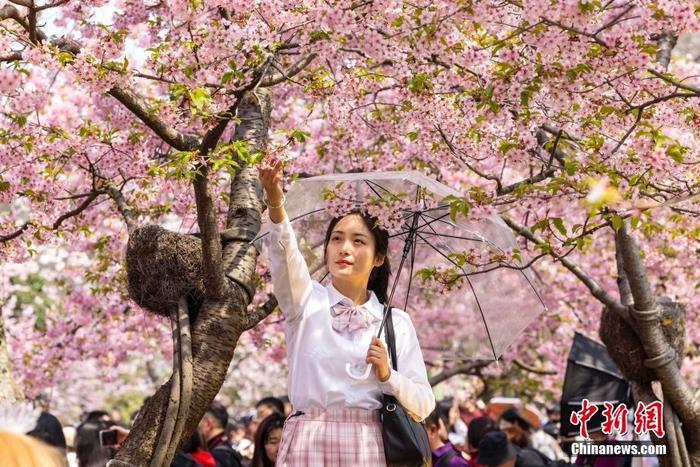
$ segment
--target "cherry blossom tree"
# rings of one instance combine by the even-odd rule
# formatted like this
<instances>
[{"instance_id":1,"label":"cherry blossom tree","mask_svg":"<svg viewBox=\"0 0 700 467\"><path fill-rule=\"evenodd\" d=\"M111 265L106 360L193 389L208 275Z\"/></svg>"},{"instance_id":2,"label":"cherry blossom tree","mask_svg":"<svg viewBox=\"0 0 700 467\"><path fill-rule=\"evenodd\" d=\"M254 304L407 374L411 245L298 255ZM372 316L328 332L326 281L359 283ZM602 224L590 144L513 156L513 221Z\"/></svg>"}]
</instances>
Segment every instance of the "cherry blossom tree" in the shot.
<instances>
[{"instance_id":1,"label":"cherry blossom tree","mask_svg":"<svg viewBox=\"0 0 700 467\"><path fill-rule=\"evenodd\" d=\"M98 319L105 336L137 329L133 315L145 316L126 297L122 259L126 241L148 223L167 224L174 232L199 234L204 295L192 326L192 399L164 447L167 462L182 436L191 431L222 384L239 336L270 313L276 304L261 287L264 275L255 268L257 253L247 242L258 232L262 207L256 167L262 153L290 155L289 171L303 176L330 171L419 169L461 190L465 197L454 202L455 211L474 219L498 213L523 240L521 250L510 253L538 271L549 310L505 356L518 368L546 372L558 371L573 329L617 328L631 336L624 349L640 355L641 367L629 374L638 400L663 399L669 411L668 423L669 465L700 463L700 406L691 388L700 375L683 361L697 361L698 278L694 259L698 249L698 99L697 65L672 53L678 35L698 28L700 6L695 2L631 0L556 0L403 2L394 0L331 2L165 0L151 2L86 0L11 0L0 5L0 93L4 106L0 122L0 243L0 261L13 264L25 260L41 246L59 246L74 255L86 255L89 265L72 273L83 278L66 299L72 304L54 335L58 339ZM145 465L153 455L165 422L171 382L158 389L117 458L122 464ZM111 347L126 352L143 346L136 338ZM483 370L471 366L445 368L445 375ZM687 328L690 346L683 333L663 330Z\"/></svg>"}]
</instances>

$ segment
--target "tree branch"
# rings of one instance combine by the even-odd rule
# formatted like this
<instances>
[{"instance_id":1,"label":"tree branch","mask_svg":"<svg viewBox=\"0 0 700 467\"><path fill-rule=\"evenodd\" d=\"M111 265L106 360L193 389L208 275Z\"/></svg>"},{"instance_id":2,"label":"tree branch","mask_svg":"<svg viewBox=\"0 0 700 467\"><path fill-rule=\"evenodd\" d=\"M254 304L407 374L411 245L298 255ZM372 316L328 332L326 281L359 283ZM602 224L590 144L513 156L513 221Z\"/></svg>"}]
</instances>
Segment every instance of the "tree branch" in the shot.
<instances>
[{"instance_id":1,"label":"tree branch","mask_svg":"<svg viewBox=\"0 0 700 467\"><path fill-rule=\"evenodd\" d=\"M700 88L691 85L685 84L670 77L653 69L647 69L647 73L648 72L654 76L666 82L675 86L679 89L682 89L693 93L700 96Z\"/></svg>"},{"instance_id":2,"label":"tree branch","mask_svg":"<svg viewBox=\"0 0 700 467\"><path fill-rule=\"evenodd\" d=\"M122 192L114 187L110 187L106 189L108 193L113 200L117 206L118 211L119 211L123 218L127 228L127 232L131 233L136 229L137 225L137 220L135 214L126 202Z\"/></svg>"},{"instance_id":3,"label":"tree branch","mask_svg":"<svg viewBox=\"0 0 700 467\"><path fill-rule=\"evenodd\" d=\"M590 33L585 31L580 30L572 26L567 26L557 21L554 21L546 18L542 18L542 22L551 26L555 26L565 31L571 32L583 36L588 37L592 39L597 43L606 49L610 48L605 42L598 37L598 32L594 33Z\"/></svg>"},{"instance_id":4,"label":"tree branch","mask_svg":"<svg viewBox=\"0 0 700 467\"><path fill-rule=\"evenodd\" d=\"M677 36L667 30L657 35L652 35L651 39L656 39L658 44L656 59L666 71L670 63L672 51L677 42Z\"/></svg>"},{"instance_id":5,"label":"tree branch","mask_svg":"<svg viewBox=\"0 0 700 467\"><path fill-rule=\"evenodd\" d=\"M652 310L656 305L656 301L643 264L637 244L630 235L629 228L629 219L624 219L621 227L616 234L616 247L620 249L624 272L629 284L635 307L638 310Z\"/></svg>"},{"instance_id":6,"label":"tree branch","mask_svg":"<svg viewBox=\"0 0 700 467\"><path fill-rule=\"evenodd\" d=\"M482 178L492 181L496 182L496 189L497 193L500 192L502 186L500 178L495 176L484 173L480 171L474 167L461 157L457 149L453 144L448 138L441 126L439 124L434 127L438 130L441 138L451 152L463 162L467 167L469 169L477 175Z\"/></svg>"},{"instance_id":7,"label":"tree branch","mask_svg":"<svg viewBox=\"0 0 700 467\"><path fill-rule=\"evenodd\" d=\"M448 379L459 374L474 375L481 369L485 367L491 363L491 360L486 362L471 362L455 366L429 378L429 383L431 386L435 386Z\"/></svg>"},{"instance_id":8,"label":"tree branch","mask_svg":"<svg viewBox=\"0 0 700 467\"><path fill-rule=\"evenodd\" d=\"M583 271L579 266L562 256L551 250L549 254L563 265L567 269L575 275L589 290L593 296L610 309L623 318L626 322L630 322L629 310L604 290L600 286L597 282ZM548 247L548 243L534 234L526 227L518 223L506 216L500 216L508 226L520 235L535 244Z\"/></svg>"},{"instance_id":9,"label":"tree branch","mask_svg":"<svg viewBox=\"0 0 700 467\"><path fill-rule=\"evenodd\" d=\"M555 139L552 148L548 151L551 156L547 165L538 173L525 179L497 189L497 195L508 195L522 186L536 183L548 179L558 171L550 165L555 158L562 165L566 154L558 148L560 139L566 139L571 140L572 138L565 134L561 129L557 129L548 125L544 125L536 133L536 137L539 145L544 149L545 144L550 140L547 133L551 133L555 135Z\"/></svg>"},{"instance_id":10,"label":"tree branch","mask_svg":"<svg viewBox=\"0 0 700 467\"><path fill-rule=\"evenodd\" d=\"M260 230L261 222L260 214L263 206L261 200L262 193L257 166L248 165L240 161L241 167L237 172L231 184L229 197L230 201L227 216L226 231L222 232L222 237L226 243L224 249L224 270L227 278L244 289L252 301L256 286L252 281L257 256L257 252L251 242ZM237 126L233 139L247 142L249 152L265 152L272 105L268 89L259 89L255 91L248 91L241 97L238 109L238 114L242 122Z\"/></svg>"},{"instance_id":11,"label":"tree branch","mask_svg":"<svg viewBox=\"0 0 700 467\"><path fill-rule=\"evenodd\" d=\"M282 70L278 73L274 73L263 80L260 85L262 87L269 87L283 82L289 80L302 71L319 56L315 53L310 53L305 57L292 65L286 70Z\"/></svg>"},{"instance_id":12,"label":"tree branch","mask_svg":"<svg viewBox=\"0 0 700 467\"><path fill-rule=\"evenodd\" d=\"M222 248L217 225L216 212L208 183L209 169L206 164L202 164L199 169L199 173L193 182L197 212L197 220L201 235L202 249L202 261L205 290L206 297L215 300L220 299L223 295L223 281Z\"/></svg>"},{"instance_id":13,"label":"tree branch","mask_svg":"<svg viewBox=\"0 0 700 467\"><path fill-rule=\"evenodd\" d=\"M525 371L536 374L541 375L554 375L558 373L557 371L549 370L538 369L523 362L517 359L514 359L513 362L516 366Z\"/></svg>"},{"instance_id":14,"label":"tree branch","mask_svg":"<svg viewBox=\"0 0 700 467\"><path fill-rule=\"evenodd\" d=\"M256 326L260 322L264 319L271 314L278 305L277 299L274 295L270 294L268 300L256 310L247 316L246 331Z\"/></svg>"},{"instance_id":15,"label":"tree branch","mask_svg":"<svg viewBox=\"0 0 700 467\"><path fill-rule=\"evenodd\" d=\"M120 86L116 86L109 91L109 94L113 96L162 139L173 148L183 151L190 151L194 150L200 145L197 137L190 135L185 135L172 128L168 127L157 115L153 110L149 109L145 103L132 91L126 88Z\"/></svg>"},{"instance_id":16,"label":"tree branch","mask_svg":"<svg viewBox=\"0 0 700 467\"><path fill-rule=\"evenodd\" d=\"M620 244L620 238L616 233L615 237L616 249L616 263L618 276L617 281L622 304L625 306L629 306L633 304L633 298L630 284L624 269L624 261L622 255L622 248Z\"/></svg>"},{"instance_id":17,"label":"tree branch","mask_svg":"<svg viewBox=\"0 0 700 467\"><path fill-rule=\"evenodd\" d=\"M58 229L63 222L69 218L79 215L81 213L91 205L91 204L99 195L104 194L104 191L98 191L94 191L88 194L83 202L78 206L74 209L63 214L53 223L52 227L54 230Z\"/></svg>"},{"instance_id":18,"label":"tree branch","mask_svg":"<svg viewBox=\"0 0 700 467\"><path fill-rule=\"evenodd\" d=\"M509 194L516 190L523 185L527 185L534 184L549 178L556 173L557 169L550 168L550 169L540 172L528 178L506 186L496 192L499 196Z\"/></svg>"},{"instance_id":19,"label":"tree branch","mask_svg":"<svg viewBox=\"0 0 700 467\"><path fill-rule=\"evenodd\" d=\"M0 56L0 62L8 62L17 61L21 60L22 56L22 52L18 51L4 56Z\"/></svg>"},{"instance_id":20,"label":"tree branch","mask_svg":"<svg viewBox=\"0 0 700 467\"><path fill-rule=\"evenodd\" d=\"M273 57L268 57L264 64L257 69L254 73L254 77L248 85L241 89L235 92L237 98L234 104L225 112L219 116L219 122L206 133L199 148L200 155L206 160L208 153L216 147L228 124L232 118L236 115L238 107L243 97L247 92L252 91L255 95L255 90L260 86L268 72Z\"/></svg>"},{"instance_id":21,"label":"tree branch","mask_svg":"<svg viewBox=\"0 0 700 467\"><path fill-rule=\"evenodd\" d=\"M33 225L31 222L26 222L15 231L7 234L0 235L0 242L7 242L12 240L18 237L24 233L29 227Z\"/></svg>"},{"instance_id":22,"label":"tree branch","mask_svg":"<svg viewBox=\"0 0 700 467\"><path fill-rule=\"evenodd\" d=\"M29 27L29 39L32 44L37 44L37 12L34 4L34 0L29 0L27 20Z\"/></svg>"}]
</instances>

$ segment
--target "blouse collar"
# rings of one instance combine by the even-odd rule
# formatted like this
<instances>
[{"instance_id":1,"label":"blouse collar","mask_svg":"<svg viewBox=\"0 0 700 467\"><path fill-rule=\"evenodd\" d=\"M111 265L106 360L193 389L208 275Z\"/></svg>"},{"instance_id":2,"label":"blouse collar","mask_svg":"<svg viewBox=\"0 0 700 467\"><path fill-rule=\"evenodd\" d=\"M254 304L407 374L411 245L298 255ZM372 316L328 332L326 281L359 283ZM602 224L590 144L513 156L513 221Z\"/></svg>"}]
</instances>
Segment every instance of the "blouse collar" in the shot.
<instances>
[{"instance_id":1,"label":"blouse collar","mask_svg":"<svg viewBox=\"0 0 700 467\"><path fill-rule=\"evenodd\" d=\"M373 291L369 290L369 299L361 305L369 311L374 316L379 319L382 319L383 306L379 301ZM350 305L354 302L337 290L333 285L331 280L325 287L328 293L329 299L329 303L331 307L342 301Z\"/></svg>"}]
</instances>

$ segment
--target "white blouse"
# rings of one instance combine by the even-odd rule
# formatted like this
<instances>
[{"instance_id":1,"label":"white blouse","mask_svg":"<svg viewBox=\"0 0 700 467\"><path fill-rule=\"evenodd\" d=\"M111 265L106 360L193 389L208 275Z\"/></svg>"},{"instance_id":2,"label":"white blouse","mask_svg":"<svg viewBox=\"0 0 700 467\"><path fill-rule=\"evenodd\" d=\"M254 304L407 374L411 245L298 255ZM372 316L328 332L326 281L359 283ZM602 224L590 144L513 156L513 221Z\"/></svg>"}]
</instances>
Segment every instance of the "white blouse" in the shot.
<instances>
[{"instance_id":1,"label":"white blouse","mask_svg":"<svg viewBox=\"0 0 700 467\"><path fill-rule=\"evenodd\" d=\"M352 378L346 369L348 363L366 367L365 359L372 336L377 334L382 315L383 307L372 291L364 306L376 319L366 330L356 332L351 336L339 333L332 329L331 307L343 300L351 304L351 300L343 295L331 284L325 286L311 279L306 262L298 248L296 238L289 220L285 218L282 222L270 226L270 268L274 292L284 316L289 372L289 396L295 410L345 408L358 408L373 410L381 408L382 393L393 395L409 411L422 420L434 410L435 400L428 378L422 354L411 319L404 311L393 308L392 314L394 326L399 372L390 368L390 377L386 382L380 383L372 371L367 379Z\"/></svg>"}]
</instances>

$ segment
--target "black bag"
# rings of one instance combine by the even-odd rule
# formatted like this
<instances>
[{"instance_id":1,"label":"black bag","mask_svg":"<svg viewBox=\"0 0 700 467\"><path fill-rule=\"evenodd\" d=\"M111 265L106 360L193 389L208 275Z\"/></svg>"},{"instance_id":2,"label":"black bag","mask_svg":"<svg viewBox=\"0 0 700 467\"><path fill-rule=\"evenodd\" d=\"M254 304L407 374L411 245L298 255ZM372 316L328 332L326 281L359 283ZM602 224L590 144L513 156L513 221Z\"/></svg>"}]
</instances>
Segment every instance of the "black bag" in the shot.
<instances>
[{"instance_id":1,"label":"black bag","mask_svg":"<svg viewBox=\"0 0 700 467\"><path fill-rule=\"evenodd\" d=\"M395 397L385 394L381 411L382 435L386 459L388 466L430 466L432 462L432 454L424 424L413 419ZM392 318L391 307L387 309L386 326L386 338L393 369L398 372L394 330Z\"/></svg>"}]
</instances>

